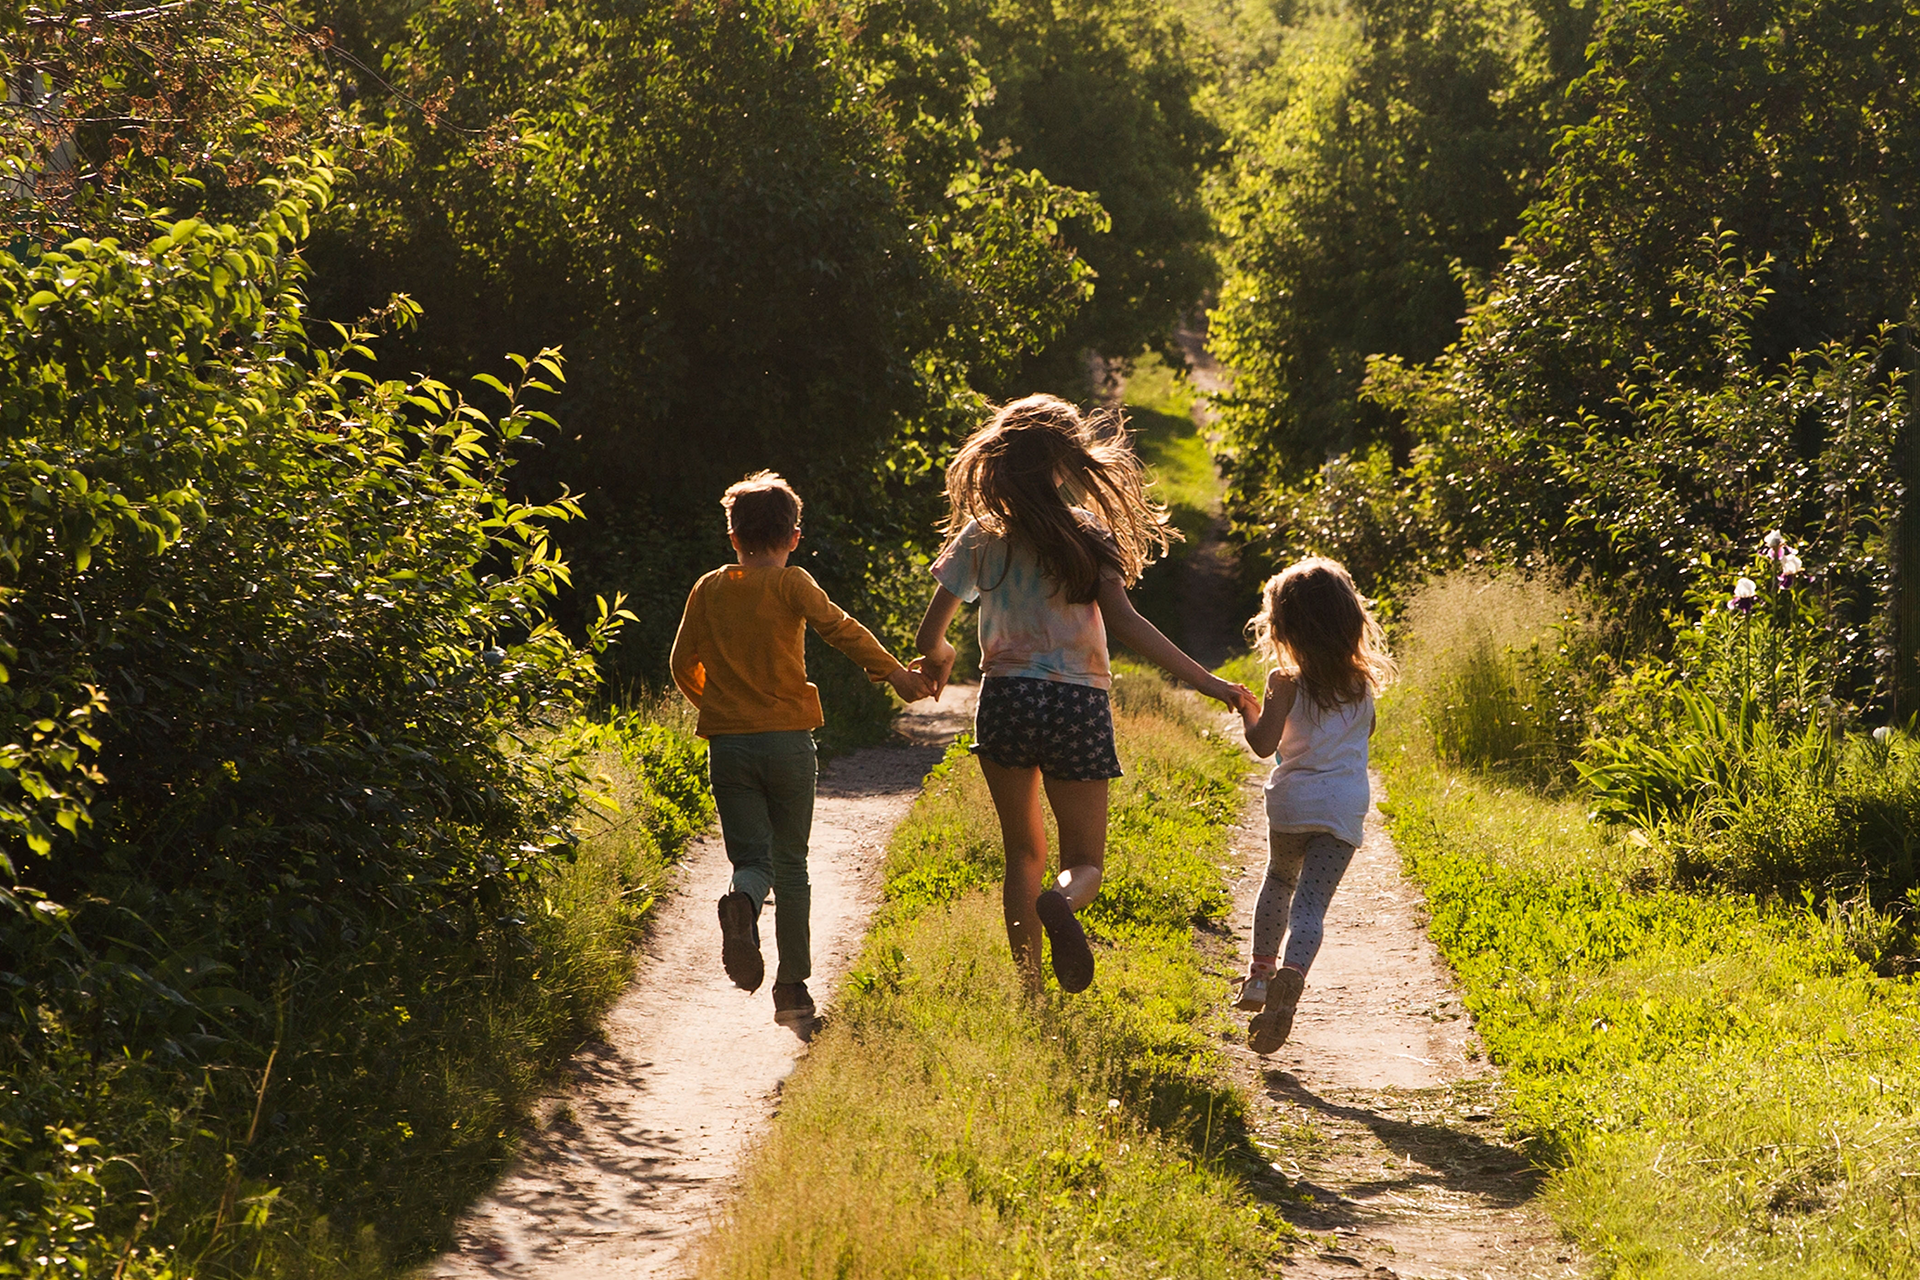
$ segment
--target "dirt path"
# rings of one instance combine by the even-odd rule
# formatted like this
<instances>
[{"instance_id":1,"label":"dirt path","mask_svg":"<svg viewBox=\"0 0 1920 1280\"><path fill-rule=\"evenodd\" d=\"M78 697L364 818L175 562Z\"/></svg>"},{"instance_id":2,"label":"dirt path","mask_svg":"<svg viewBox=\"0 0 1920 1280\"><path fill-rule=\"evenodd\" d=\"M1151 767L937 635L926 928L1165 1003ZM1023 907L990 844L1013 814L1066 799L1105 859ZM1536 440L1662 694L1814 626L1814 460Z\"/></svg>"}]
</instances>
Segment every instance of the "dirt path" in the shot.
<instances>
[{"instance_id":1,"label":"dirt path","mask_svg":"<svg viewBox=\"0 0 1920 1280\"><path fill-rule=\"evenodd\" d=\"M424 1271L430 1277L537 1276L544 1280L670 1276L680 1271L682 1249L702 1232L720 1207L745 1152L769 1122L782 1084L805 1049L796 1034L774 1023L768 987L752 995L733 988L719 968L715 903L726 888L730 869L716 833L696 843L680 870L677 891L659 910L634 981L574 1063L575 1084L524 1146L521 1160L457 1228L455 1248ZM974 689L953 686L938 706L923 704L901 719L901 743L856 752L833 762L821 774L810 855L814 969L808 988L824 1008L858 951L876 898L884 846L948 742L971 722ZM774 953L770 909L761 929L771 975Z\"/></svg>"},{"instance_id":2,"label":"dirt path","mask_svg":"<svg viewBox=\"0 0 1920 1280\"><path fill-rule=\"evenodd\" d=\"M1265 1060L1238 1042L1232 1054L1249 1081L1254 1137L1281 1151L1309 1151L1297 1165L1283 1154L1275 1167L1289 1182L1275 1202L1290 1222L1318 1238L1283 1269L1289 1280L1337 1278L1573 1277L1582 1274L1575 1255L1531 1202L1538 1180L1525 1158L1504 1140L1496 1117L1498 1077L1484 1062L1449 973L1425 933L1419 890L1406 878L1377 808L1368 814L1364 841L1330 908L1324 944L1312 970L1290 1042ZM1266 850L1264 807L1256 780L1236 840L1236 963L1244 965L1246 930L1264 873Z\"/></svg>"}]
</instances>

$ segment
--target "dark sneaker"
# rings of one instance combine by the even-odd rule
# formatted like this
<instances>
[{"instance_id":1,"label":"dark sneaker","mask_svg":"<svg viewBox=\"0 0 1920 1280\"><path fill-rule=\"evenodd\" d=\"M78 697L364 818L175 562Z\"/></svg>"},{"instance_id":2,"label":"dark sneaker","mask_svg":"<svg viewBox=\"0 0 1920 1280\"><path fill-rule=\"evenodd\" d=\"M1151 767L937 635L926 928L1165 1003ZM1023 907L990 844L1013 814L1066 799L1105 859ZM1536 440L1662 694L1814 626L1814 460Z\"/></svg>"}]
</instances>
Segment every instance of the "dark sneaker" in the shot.
<instances>
[{"instance_id":1,"label":"dark sneaker","mask_svg":"<svg viewBox=\"0 0 1920 1280\"><path fill-rule=\"evenodd\" d=\"M785 1026L794 1026L812 1021L817 1011L804 983L775 983L772 988L776 1022Z\"/></svg>"},{"instance_id":2,"label":"dark sneaker","mask_svg":"<svg viewBox=\"0 0 1920 1280\"><path fill-rule=\"evenodd\" d=\"M1082 992L1090 986L1094 975L1094 958L1084 932L1066 899L1056 889L1049 889L1037 898L1036 910L1050 943L1052 966L1062 990L1071 993Z\"/></svg>"},{"instance_id":3,"label":"dark sneaker","mask_svg":"<svg viewBox=\"0 0 1920 1280\"><path fill-rule=\"evenodd\" d=\"M1265 1007L1249 1021L1249 1046L1254 1052L1263 1056L1272 1054L1285 1044L1290 1034L1299 1000L1304 988L1304 975L1299 970L1283 967L1270 979Z\"/></svg>"},{"instance_id":4,"label":"dark sneaker","mask_svg":"<svg viewBox=\"0 0 1920 1280\"><path fill-rule=\"evenodd\" d=\"M722 962L729 979L738 987L749 992L757 990L764 978L764 966L757 927L758 910L749 895L735 889L719 899L718 910L722 934Z\"/></svg>"}]
</instances>

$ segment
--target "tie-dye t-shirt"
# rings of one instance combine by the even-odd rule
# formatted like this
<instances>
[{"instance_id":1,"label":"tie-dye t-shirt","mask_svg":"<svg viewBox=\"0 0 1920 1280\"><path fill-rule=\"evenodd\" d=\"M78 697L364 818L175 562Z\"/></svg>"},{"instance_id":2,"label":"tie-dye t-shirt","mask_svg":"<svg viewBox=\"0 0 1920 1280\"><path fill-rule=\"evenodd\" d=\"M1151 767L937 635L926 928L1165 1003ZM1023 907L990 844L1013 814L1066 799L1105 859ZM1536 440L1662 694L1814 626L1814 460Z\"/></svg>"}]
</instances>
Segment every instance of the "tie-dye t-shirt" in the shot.
<instances>
[{"instance_id":1,"label":"tie-dye t-shirt","mask_svg":"<svg viewBox=\"0 0 1920 1280\"><path fill-rule=\"evenodd\" d=\"M983 677L1024 677L1107 689L1111 684L1107 636L1098 602L1071 603L1043 573L1035 552L969 521L931 568L938 582L964 601L980 600L979 627ZM1092 524L1093 516L1080 511L1081 517Z\"/></svg>"}]
</instances>

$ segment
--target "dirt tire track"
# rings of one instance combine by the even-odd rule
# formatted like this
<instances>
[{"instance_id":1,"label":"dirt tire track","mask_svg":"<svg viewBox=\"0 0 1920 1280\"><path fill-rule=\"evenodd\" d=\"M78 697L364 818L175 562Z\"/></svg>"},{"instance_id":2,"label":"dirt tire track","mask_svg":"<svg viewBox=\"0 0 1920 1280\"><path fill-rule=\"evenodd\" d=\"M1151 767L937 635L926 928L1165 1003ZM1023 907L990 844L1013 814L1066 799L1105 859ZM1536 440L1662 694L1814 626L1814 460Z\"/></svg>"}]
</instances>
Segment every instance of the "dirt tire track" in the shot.
<instances>
[{"instance_id":1,"label":"dirt tire track","mask_svg":"<svg viewBox=\"0 0 1920 1280\"><path fill-rule=\"evenodd\" d=\"M600 1035L576 1055L573 1087L546 1110L547 1121L527 1137L516 1165L460 1222L454 1248L422 1271L437 1280L536 1275L544 1280L668 1276L682 1271L685 1251L723 1208L745 1156L775 1111L780 1088L804 1051L802 1039L773 1021L769 986L751 994L734 989L720 969L715 902L726 889L730 868L716 831L694 844L681 866L673 895L658 909L633 983L608 1014ZM824 1011L860 948L875 901L887 840L953 736L970 725L975 690L954 685L938 705L922 704L901 718L899 742L842 756L822 771L810 850L814 975L808 987ZM771 977L774 958L771 906L760 930Z\"/></svg>"},{"instance_id":2,"label":"dirt tire track","mask_svg":"<svg viewBox=\"0 0 1920 1280\"><path fill-rule=\"evenodd\" d=\"M1290 1041L1278 1052L1262 1060L1238 1036L1230 1053L1248 1085L1253 1133L1276 1156L1274 1201L1287 1220L1316 1238L1282 1268L1288 1280L1566 1278L1583 1274L1575 1252L1533 1202L1539 1175L1501 1133L1498 1072L1485 1063L1451 974L1426 934L1423 896L1407 877L1377 807L1366 815L1365 839L1331 904L1323 946L1309 979ZM1267 850L1264 800L1256 775L1235 838L1235 962L1243 969L1254 902L1264 875Z\"/></svg>"}]
</instances>

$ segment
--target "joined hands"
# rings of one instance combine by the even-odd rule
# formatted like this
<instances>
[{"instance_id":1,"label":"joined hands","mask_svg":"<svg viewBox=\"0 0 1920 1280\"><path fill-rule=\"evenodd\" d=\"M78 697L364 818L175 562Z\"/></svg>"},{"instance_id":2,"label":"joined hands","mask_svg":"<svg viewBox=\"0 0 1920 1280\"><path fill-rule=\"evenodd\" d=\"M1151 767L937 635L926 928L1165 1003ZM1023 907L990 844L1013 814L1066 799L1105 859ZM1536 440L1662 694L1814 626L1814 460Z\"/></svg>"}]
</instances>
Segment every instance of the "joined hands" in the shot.
<instances>
[{"instance_id":1,"label":"joined hands","mask_svg":"<svg viewBox=\"0 0 1920 1280\"><path fill-rule=\"evenodd\" d=\"M912 703L925 698L938 696L938 687L922 672L920 661L916 660L912 665L898 669L887 677L888 682L905 702Z\"/></svg>"}]
</instances>

